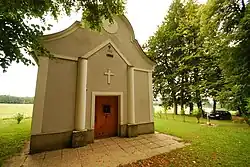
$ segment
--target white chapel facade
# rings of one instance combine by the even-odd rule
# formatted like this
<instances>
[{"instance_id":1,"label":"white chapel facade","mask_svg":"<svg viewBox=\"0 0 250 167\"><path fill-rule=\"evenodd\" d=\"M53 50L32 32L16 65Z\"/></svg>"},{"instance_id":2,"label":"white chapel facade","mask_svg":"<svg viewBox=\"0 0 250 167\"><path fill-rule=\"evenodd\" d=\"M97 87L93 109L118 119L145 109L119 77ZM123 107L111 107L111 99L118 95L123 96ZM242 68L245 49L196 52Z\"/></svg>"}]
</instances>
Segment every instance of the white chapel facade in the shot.
<instances>
[{"instance_id":1,"label":"white chapel facade","mask_svg":"<svg viewBox=\"0 0 250 167\"><path fill-rule=\"evenodd\" d=\"M101 32L97 32L82 27L80 23L76 22L64 31L49 35L44 36L43 41L44 46L53 54L52 58L40 56L37 78L36 94L35 96L32 121L30 151L32 153L68 147L79 147L94 142L95 139L115 136L126 137L133 137L141 134L150 133L154 133L153 106L152 83L152 74L154 63L145 54L135 38L133 29L129 22L125 16L116 16L112 25L105 21Z\"/></svg>"}]
</instances>

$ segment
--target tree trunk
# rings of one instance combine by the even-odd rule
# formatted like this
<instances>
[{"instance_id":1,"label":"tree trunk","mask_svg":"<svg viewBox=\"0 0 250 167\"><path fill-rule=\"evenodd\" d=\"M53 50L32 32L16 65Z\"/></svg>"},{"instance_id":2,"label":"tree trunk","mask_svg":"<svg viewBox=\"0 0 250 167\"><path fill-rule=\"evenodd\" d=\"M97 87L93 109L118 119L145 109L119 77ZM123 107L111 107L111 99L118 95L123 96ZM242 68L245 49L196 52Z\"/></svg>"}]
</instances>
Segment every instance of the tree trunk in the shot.
<instances>
[{"instance_id":1,"label":"tree trunk","mask_svg":"<svg viewBox=\"0 0 250 167\"><path fill-rule=\"evenodd\" d=\"M196 100L198 101L196 101L198 108L198 109L202 111L202 116L205 117L205 114L203 110L202 109L202 103L200 93L200 91L198 87L195 92ZM199 72L198 68L195 68L194 71L194 79L195 83L199 82L198 70Z\"/></svg>"},{"instance_id":2,"label":"tree trunk","mask_svg":"<svg viewBox=\"0 0 250 167\"><path fill-rule=\"evenodd\" d=\"M181 110L184 110L184 105L183 98L181 98Z\"/></svg>"},{"instance_id":3,"label":"tree trunk","mask_svg":"<svg viewBox=\"0 0 250 167\"><path fill-rule=\"evenodd\" d=\"M181 104L180 103L181 106L181 110L184 110L184 103L182 97L180 102Z\"/></svg>"},{"instance_id":4,"label":"tree trunk","mask_svg":"<svg viewBox=\"0 0 250 167\"><path fill-rule=\"evenodd\" d=\"M181 105L181 110L184 110L184 92L183 88L184 90L183 85L183 83L184 81L182 76L181 83L181 89L180 93L181 97L180 101Z\"/></svg>"},{"instance_id":5,"label":"tree trunk","mask_svg":"<svg viewBox=\"0 0 250 167\"><path fill-rule=\"evenodd\" d=\"M217 100L213 99L213 112L217 111L216 110L216 101Z\"/></svg>"},{"instance_id":6,"label":"tree trunk","mask_svg":"<svg viewBox=\"0 0 250 167\"><path fill-rule=\"evenodd\" d=\"M242 111L240 107L238 105L237 109L238 107L239 116L242 116Z\"/></svg>"},{"instance_id":7,"label":"tree trunk","mask_svg":"<svg viewBox=\"0 0 250 167\"><path fill-rule=\"evenodd\" d=\"M197 104L198 108L198 109L202 111L202 115L204 119L205 115L205 114L202 108L202 102L200 98Z\"/></svg>"},{"instance_id":8,"label":"tree trunk","mask_svg":"<svg viewBox=\"0 0 250 167\"><path fill-rule=\"evenodd\" d=\"M197 103L197 105L198 109L202 109L201 101L199 100Z\"/></svg>"},{"instance_id":9,"label":"tree trunk","mask_svg":"<svg viewBox=\"0 0 250 167\"><path fill-rule=\"evenodd\" d=\"M193 103L189 103L190 111L190 116L192 114L193 110Z\"/></svg>"},{"instance_id":10,"label":"tree trunk","mask_svg":"<svg viewBox=\"0 0 250 167\"><path fill-rule=\"evenodd\" d=\"M177 109L177 101L175 97L174 98L173 100L174 104L174 114L177 115L178 114Z\"/></svg>"},{"instance_id":11,"label":"tree trunk","mask_svg":"<svg viewBox=\"0 0 250 167\"><path fill-rule=\"evenodd\" d=\"M243 14L243 18L244 17L244 13L246 8L244 0L241 0L242 8L242 10L241 10Z\"/></svg>"}]
</instances>

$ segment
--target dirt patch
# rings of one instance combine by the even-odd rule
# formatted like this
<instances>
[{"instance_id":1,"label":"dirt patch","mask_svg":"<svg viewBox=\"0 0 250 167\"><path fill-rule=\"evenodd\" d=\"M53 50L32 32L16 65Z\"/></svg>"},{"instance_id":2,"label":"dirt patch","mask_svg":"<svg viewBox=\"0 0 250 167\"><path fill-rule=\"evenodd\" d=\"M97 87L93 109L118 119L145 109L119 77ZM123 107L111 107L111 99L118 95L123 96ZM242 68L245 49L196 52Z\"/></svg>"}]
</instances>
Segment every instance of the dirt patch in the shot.
<instances>
[{"instance_id":1,"label":"dirt patch","mask_svg":"<svg viewBox=\"0 0 250 167\"><path fill-rule=\"evenodd\" d=\"M168 166L170 165L170 161L165 157L165 154L160 155L154 156L153 157L143 160L138 160L137 162L129 163L131 164L122 165L117 166L119 167L153 167L151 166L158 167L163 167Z\"/></svg>"}]
</instances>

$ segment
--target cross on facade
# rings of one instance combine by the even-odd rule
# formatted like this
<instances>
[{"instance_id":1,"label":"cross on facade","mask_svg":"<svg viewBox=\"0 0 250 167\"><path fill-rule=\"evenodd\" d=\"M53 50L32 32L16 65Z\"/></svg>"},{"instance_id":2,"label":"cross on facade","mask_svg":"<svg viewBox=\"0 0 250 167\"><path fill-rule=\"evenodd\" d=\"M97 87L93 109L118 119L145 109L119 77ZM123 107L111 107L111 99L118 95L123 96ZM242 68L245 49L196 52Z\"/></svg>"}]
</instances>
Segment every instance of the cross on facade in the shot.
<instances>
[{"instance_id":1,"label":"cross on facade","mask_svg":"<svg viewBox=\"0 0 250 167\"><path fill-rule=\"evenodd\" d=\"M108 69L107 72L104 73L104 75L107 75L107 83L110 84L111 84L111 76L115 76L114 75L111 71L112 70Z\"/></svg>"}]
</instances>

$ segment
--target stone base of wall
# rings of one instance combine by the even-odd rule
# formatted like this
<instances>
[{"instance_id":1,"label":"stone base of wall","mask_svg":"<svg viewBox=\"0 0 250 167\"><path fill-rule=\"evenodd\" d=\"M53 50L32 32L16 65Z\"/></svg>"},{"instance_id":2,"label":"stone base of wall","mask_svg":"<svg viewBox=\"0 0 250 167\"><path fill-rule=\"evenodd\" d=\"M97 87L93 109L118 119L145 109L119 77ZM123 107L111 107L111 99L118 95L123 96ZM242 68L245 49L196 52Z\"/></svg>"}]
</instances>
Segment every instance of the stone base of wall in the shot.
<instances>
[{"instance_id":1,"label":"stone base of wall","mask_svg":"<svg viewBox=\"0 0 250 167\"><path fill-rule=\"evenodd\" d=\"M134 124L128 124L127 127L127 137L131 138L132 137L137 137L138 135L138 125Z\"/></svg>"},{"instance_id":2,"label":"stone base of wall","mask_svg":"<svg viewBox=\"0 0 250 167\"><path fill-rule=\"evenodd\" d=\"M118 134L119 137L127 137L127 124L123 124L125 125L119 125Z\"/></svg>"},{"instance_id":3,"label":"stone base of wall","mask_svg":"<svg viewBox=\"0 0 250 167\"><path fill-rule=\"evenodd\" d=\"M67 131L69 132L65 132L57 133L47 134L31 135L30 142L30 153L32 154L40 152L53 150L65 148L71 147L72 131Z\"/></svg>"},{"instance_id":4,"label":"stone base of wall","mask_svg":"<svg viewBox=\"0 0 250 167\"><path fill-rule=\"evenodd\" d=\"M136 137L138 135L143 134L147 134L154 133L155 129L154 131L154 122L151 122L147 123L132 124L128 124L120 125L119 127L119 131L118 136L123 137Z\"/></svg>"},{"instance_id":5,"label":"stone base of wall","mask_svg":"<svg viewBox=\"0 0 250 167\"><path fill-rule=\"evenodd\" d=\"M147 134L154 133L155 132L154 123L155 122L151 122L149 123L145 123L137 124L138 126L138 135L143 134Z\"/></svg>"},{"instance_id":6,"label":"stone base of wall","mask_svg":"<svg viewBox=\"0 0 250 167\"><path fill-rule=\"evenodd\" d=\"M94 130L89 129L91 130L81 131L73 131L57 133L47 134L31 135L30 144L30 154L46 151L54 150L72 147L81 147L94 142ZM118 132L118 136L123 137L135 137L141 134L145 134L154 133L154 122L149 122L151 123L131 124L120 125L119 128Z\"/></svg>"},{"instance_id":7,"label":"stone base of wall","mask_svg":"<svg viewBox=\"0 0 250 167\"><path fill-rule=\"evenodd\" d=\"M93 143L94 141L93 130L88 130L84 131L73 131L72 138L72 146L73 148L85 146L90 143Z\"/></svg>"}]
</instances>

